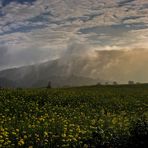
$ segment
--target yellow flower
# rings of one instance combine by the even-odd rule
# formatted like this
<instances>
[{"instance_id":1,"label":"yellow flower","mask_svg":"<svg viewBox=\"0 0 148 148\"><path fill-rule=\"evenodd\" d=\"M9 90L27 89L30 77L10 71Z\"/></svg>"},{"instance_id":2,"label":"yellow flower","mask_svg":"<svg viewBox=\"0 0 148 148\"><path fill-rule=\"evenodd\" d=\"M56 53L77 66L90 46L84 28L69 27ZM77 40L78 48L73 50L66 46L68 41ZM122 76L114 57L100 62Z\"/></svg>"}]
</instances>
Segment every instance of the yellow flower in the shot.
<instances>
[{"instance_id":1,"label":"yellow flower","mask_svg":"<svg viewBox=\"0 0 148 148\"><path fill-rule=\"evenodd\" d=\"M26 131L23 131L24 134L26 134Z\"/></svg>"},{"instance_id":2,"label":"yellow flower","mask_svg":"<svg viewBox=\"0 0 148 148\"><path fill-rule=\"evenodd\" d=\"M28 138L27 135L24 135L24 139L27 139Z\"/></svg>"},{"instance_id":3,"label":"yellow flower","mask_svg":"<svg viewBox=\"0 0 148 148\"><path fill-rule=\"evenodd\" d=\"M12 142L9 140L6 142L9 144Z\"/></svg>"},{"instance_id":4,"label":"yellow flower","mask_svg":"<svg viewBox=\"0 0 148 148\"><path fill-rule=\"evenodd\" d=\"M77 139L75 138L72 139L75 141L77 141Z\"/></svg>"},{"instance_id":5,"label":"yellow flower","mask_svg":"<svg viewBox=\"0 0 148 148\"><path fill-rule=\"evenodd\" d=\"M69 138L73 138L73 135L69 135Z\"/></svg>"},{"instance_id":6,"label":"yellow flower","mask_svg":"<svg viewBox=\"0 0 148 148\"><path fill-rule=\"evenodd\" d=\"M94 125L95 125L96 122L94 118L91 122L93 126Z\"/></svg>"},{"instance_id":7,"label":"yellow flower","mask_svg":"<svg viewBox=\"0 0 148 148\"><path fill-rule=\"evenodd\" d=\"M13 135L16 135L16 132L12 132Z\"/></svg>"},{"instance_id":8,"label":"yellow flower","mask_svg":"<svg viewBox=\"0 0 148 148\"><path fill-rule=\"evenodd\" d=\"M14 145L16 144L11 144L12 147L16 146Z\"/></svg>"},{"instance_id":9,"label":"yellow flower","mask_svg":"<svg viewBox=\"0 0 148 148\"><path fill-rule=\"evenodd\" d=\"M83 147L85 148L88 148L88 145L86 144L85 143Z\"/></svg>"},{"instance_id":10,"label":"yellow flower","mask_svg":"<svg viewBox=\"0 0 148 148\"><path fill-rule=\"evenodd\" d=\"M19 132L19 129L16 129L17 132Z\"/></svg>"},{"instance_id":11,"label":"yellow flower","mask_svg":"<svg viewBox=\"0 0 148 148\"><path fill-rule=\"evenodd\" d=\"M39 135L35 133L35 136L38 137L39 137Z\"/></svg>"},{"instance_id":12,"label":"yellow flower","mask_svg":"<svg viewBox=\"0 0 148 148\"><path fill-rule=\"evenodd\" d=\"M73 132L72 128L71 130L70 128L69 132Z\"/></svg>"},{"instance_id":13,"label":"yellow flower","mask_svg":"<svg viewBox=\"0 0 148 148\"><path fill-rule=\"evenodd\" d=\"M11 141L9 140L5 142L4 145L7 145L11 143Z\"/></svg>"},{"instance_id":14,"label":"yellow flower","mask_svg":"<svg viewBox=\"0 0 148 148\"><path fill-rule=\"evenodd\" d=\"M3 143L4 142L3 138L1 141L0 139L0 143Z\"/></svg>"},{"instance_id":15,"label":"yellow flower","mask_svg":"<svg viewBox=\"0 0 148 148\"><path fill-rule=\"evenodd\" d=\"M63 134L62 137L66 137L66 134Z\"/></svg>"},{"instance_id":16,"label":"yellow flower","mask_svg":"<svg viewBox=\"0 0 148 148\"><path fill-rule=\"evenodd\" d=\"M64 128L65 133L67 130L67 128Z\"/></svg>"},{"instance_id":17,"label":"yellow flower","mask_svg":"<svg viewBox=\"0 0 148 148\"><path fill-rule=\"evenodd\" d=\"M48 134L45 130L44 135L44 136L48 136Z\"/></svg>"},{"instance_id":18,"label":"yellow flower","mask_svg":"<svg viewBox=\"0 0 148 148\"><path fill-rule=\"evenodd\" d=\"M116 120L118 119L114 117L112 120L112 123L115 124L119 121Z\"/></svg>"},{"instance_id":19,"label":"yellow flower","mask_svg":"<svg viewBox=\"0 0 148 148\"><path fill-rule=\"evenodd\" d=\"M8 133L9 132L5 131L1 134L3 134L3 136L8 137Z\"/></svg>"},{"instance_id":20,"label":"yellow flower","mask_svg":"<svg viewBox=\"0 0 148 148\"><path fill-rule=\"evenodd\" d=\"M24 141L25 140L21 139L20 140L18 143L19 146L24 145Z\"/></svg>"},{"instance_id":21,"label":"yellow flower","mask_svg":"<svg viewBox=\"0 0 148 148\"><path fill-rule=\"evenodd\" d=\"M0 130L3 132L4 130L2 127Z\"/></svg>"},{"instance_id":22,"label":"yellow flower","mask_svg":"<svg viewBox=\"0 0 148 148\"><path fill-rule=\"evenodd\" d=\"M43 140L47 143L48 143L48 139Z\"/></svg>"},{"instance_id":23,"label":"yellow flower","mask_svg":"<svg viewBox=\"0 0 148 148\"><path fill-rule=\"evenodd\" d=\"M8 128L5 128L5 130L8 130Z\"/></svg>"}]
</instances>

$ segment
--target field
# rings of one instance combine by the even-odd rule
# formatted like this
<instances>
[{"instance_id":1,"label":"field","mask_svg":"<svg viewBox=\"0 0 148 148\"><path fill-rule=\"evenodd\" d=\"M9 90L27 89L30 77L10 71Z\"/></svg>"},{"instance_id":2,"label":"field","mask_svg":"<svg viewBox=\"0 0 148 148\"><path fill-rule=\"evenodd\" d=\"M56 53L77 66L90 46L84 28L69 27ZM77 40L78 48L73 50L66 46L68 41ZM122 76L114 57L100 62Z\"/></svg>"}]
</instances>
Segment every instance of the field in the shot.
<instances>
[{"instance_id":1,"label":"field","mask_svg":"<svg viewBox=\"0 0 148 148\"><path fill-rule=\"evenodd\" d=\"M99 86L85 87L53 89L6 89L0 90L0 147L12 148L17 147L33 148L40 147L50 148L63 147L76 147L80 148L95 147L104 147L108 148L121 147L147 147L148 143L147 141L148 135L148 85L123 85L119 86Z\"/></svg>"}]
</instances>

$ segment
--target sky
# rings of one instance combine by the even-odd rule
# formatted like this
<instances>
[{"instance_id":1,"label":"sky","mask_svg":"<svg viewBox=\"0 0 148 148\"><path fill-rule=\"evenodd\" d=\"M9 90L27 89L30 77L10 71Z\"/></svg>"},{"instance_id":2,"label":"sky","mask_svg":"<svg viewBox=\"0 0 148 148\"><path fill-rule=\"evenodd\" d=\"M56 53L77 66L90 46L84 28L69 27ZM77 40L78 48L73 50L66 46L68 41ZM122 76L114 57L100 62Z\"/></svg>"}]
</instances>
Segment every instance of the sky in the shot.
<instances>
[{"instance_id":1,"label":"sky","mask_svg":"<svg viewBox=\"0 0 148 148\"><path fill-rule=\"evenodd\" d=\"M134 72L141 71L148 75L148 68L146 65L148 54L148 0L0 0L0 70L25 65L34 64L59 58L64 58L68 55L71 59L73 54L75 58L84 56L88 58L92 64L98 60L102 63L103 67L107 67L113 63L114 65L106 70L102 69L102 75L115 74L111 72L113 67L122 71L129 71L133 69ZM137 80L147 81L146 76L141 75L143 78ZM94 65L90 66L90 68L98 73L98 70L94 69ZM98 59L98 53L101 53L100 58ZM105 50L105 55L101 52ZM127 64L131 62L131 67ZM93 76L97 76L96 72ZM123 69L120 69L122 64ZM137 64L139 66L136 70ZM98 52L96 57L96 51ZM106 62L101 62L101 60Z\"/></svg>"}]
</instances>

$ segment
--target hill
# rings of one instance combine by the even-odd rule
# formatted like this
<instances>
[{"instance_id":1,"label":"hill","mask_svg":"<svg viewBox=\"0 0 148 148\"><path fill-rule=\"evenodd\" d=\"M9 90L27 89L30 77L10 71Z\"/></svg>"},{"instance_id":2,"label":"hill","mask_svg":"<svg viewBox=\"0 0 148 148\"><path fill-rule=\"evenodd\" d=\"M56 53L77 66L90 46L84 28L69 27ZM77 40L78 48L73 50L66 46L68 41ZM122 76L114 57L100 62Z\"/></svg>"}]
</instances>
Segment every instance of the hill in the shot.
<instances>
[{"instance_id":1,"label":"hill","mask_svg":"<svg viewBox=\"0 0 148 148\"><path fill-rule=\"evenodd\" d=\"M97 81L98 80L87 77L79 75L73 75L72 73L68 74L67 72L68 68L67 65L59 65L58 61L56 60L52 60L54 61L49 61L44 63L33 65L16 68L9 69L1 71L0 72L0 77L3 81L4 82L8 84L7 86L14 87L46 87L49 81L50 81L53 87L72 86L91 85L96 84ZM5 86L4 83L1 83L1 86ZM6 82L9 81L9 83Z\"/></svg>"}]
</instances>

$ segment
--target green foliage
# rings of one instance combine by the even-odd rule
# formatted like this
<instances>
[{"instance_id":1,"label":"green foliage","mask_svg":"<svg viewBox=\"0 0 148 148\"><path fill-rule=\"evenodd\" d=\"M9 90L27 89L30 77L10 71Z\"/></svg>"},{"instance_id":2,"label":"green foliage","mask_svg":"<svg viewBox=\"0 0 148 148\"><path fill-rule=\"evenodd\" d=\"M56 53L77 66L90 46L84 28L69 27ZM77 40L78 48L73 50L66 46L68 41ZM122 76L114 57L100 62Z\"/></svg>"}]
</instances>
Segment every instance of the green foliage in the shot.
<instances>
[{"instance_id":1,"label":"green foliage","mask_svg":"<svg viewBox=\"0 0 148 148\"><path fill-rule=\"evenodd\" d=\"M32 89L0 90L0 147L50 147L146 147L147 143L148 129L148 85L116 86L105 86L83 87L76 88L54 89Z\"/></svg>"}]
</instances>

